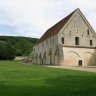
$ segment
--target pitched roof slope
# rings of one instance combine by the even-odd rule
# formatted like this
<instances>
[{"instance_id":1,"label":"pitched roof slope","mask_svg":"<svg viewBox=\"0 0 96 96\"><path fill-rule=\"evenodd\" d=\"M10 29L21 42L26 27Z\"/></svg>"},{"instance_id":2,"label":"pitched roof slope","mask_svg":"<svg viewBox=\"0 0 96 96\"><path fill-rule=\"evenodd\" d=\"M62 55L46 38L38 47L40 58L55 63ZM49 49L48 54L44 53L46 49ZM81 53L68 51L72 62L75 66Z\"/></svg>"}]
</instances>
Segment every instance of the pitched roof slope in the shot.
<instances>
[{"instance_id":1,"label":"pitched roof slope","mask_svg":"<svg viewBox=\"0 0 96 96\"><path fill-rule=\"evenodd\" d=\"M74 11L63 19L53 26L46 31L38 41L37 44L38 44L52 36L57 35L55 34L59 34L58 33L63 27L74 13L76 10Z\"/></svg>"}]
</instances>

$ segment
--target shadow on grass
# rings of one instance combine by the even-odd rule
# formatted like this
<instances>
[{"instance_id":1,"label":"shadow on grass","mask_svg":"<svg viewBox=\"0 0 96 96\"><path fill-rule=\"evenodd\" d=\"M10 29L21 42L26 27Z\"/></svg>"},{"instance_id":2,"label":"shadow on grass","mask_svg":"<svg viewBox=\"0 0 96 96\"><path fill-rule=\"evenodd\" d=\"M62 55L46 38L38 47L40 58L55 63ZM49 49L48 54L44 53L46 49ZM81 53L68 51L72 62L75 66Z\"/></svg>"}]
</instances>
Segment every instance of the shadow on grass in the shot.
<instances>
[{"instance_id":1,"label":"shadow on grass","mask_svg":"<svg viewBox=\"0 0 96 96\"><path fill-rule=\"evenodd\" d=\"M28 84L23 85L25 84L22 84L22 81L21 84L13 84L15 85L9 84L5 84L2 82L0 82L0 96L96 96L96 77L94 76L65 76L61 77L63 76L54 78L46 79L41 79L43 83L41 84L35 85L34 83L34 85L30 83L31 84L26 85ZM30 81L35 83L39 82L39 80L35 81L37 80L34 81Z\"/></svg>"}]
</instances>

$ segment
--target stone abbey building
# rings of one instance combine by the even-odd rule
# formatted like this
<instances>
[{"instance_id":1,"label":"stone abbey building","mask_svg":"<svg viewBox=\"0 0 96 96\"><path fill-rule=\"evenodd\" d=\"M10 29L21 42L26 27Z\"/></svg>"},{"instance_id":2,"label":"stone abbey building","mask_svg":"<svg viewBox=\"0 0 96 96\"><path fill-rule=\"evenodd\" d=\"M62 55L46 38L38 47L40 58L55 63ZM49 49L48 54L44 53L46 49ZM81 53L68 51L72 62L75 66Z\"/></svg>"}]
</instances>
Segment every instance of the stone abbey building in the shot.
<instances>
[{"instance_id":1,"label":"stone abbey building","mask_svg":"<svg viewBox=\"0 0 96 96\"><path fill-rule=\"evenodd\" d=\"M95 32L80 10L78 9L77 9L74 11L66 17L56 24L47 30L43 35L38 41L36 45L34 46L33 51L32 59L32 63L36 64L47 65L53 65L76 66L92 66L96 65L96 34Z\"/></svg>"}]
</instances>

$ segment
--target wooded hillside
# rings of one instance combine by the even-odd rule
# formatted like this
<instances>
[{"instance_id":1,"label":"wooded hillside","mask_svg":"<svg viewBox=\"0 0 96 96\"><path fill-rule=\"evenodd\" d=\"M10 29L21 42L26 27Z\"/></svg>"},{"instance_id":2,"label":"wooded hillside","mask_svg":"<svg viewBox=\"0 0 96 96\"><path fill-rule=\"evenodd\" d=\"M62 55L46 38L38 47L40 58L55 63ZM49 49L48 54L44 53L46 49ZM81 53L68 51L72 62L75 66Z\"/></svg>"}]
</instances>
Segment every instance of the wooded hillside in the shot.
<instances>
[{"instance_id":1,"label":"wooded hillside","mask_svg":"<svg viewBox=\"0 0 96 96\"><path fill-rule=\"evenodd\" d=\"M29 55L32 51L33 46L36 44L37 40L36 38L23 37L19 37L7 36L0 36L0 42L4 42L9 45L13 48L14 48L14 50L16 54L16 56L25 56ZM2 46L1 45L1 47L2 47ZM6 49L7 49L7 48L6 47Z\"/></svg>"}]
</instances>

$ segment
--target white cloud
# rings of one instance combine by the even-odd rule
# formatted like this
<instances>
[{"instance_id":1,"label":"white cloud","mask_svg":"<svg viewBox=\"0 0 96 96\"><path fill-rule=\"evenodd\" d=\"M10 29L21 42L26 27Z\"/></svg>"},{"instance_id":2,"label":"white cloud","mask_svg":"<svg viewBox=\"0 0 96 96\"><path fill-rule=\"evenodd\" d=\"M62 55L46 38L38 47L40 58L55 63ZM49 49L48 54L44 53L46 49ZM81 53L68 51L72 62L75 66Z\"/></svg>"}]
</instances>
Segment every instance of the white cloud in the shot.
<instances>
[{"instance_id":1,"label":"white cloud","mask_svg":"<svg viewBox=\"0 0 96 96\"><path fill-rule=\"evenodd\" d=\"M31 37L39 37L50 27L57 22L62 19L71 12L77 8L80 8L83 12L92 25L95 29L96 31L96 23L95 25L96 17L96 0L0 0L0 24L6 25L10 25L10 26L15 28L14 30L14 35L28 36ZM8 32L9 35L13 35L13 33L10 32L10 34ZM5 34L7 34L8 33L4 33ZM3 33L2 31L2 35Z\"/></svg>"}]
</instances>

